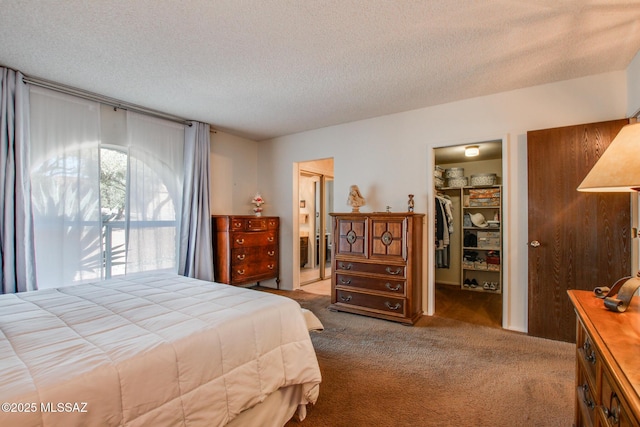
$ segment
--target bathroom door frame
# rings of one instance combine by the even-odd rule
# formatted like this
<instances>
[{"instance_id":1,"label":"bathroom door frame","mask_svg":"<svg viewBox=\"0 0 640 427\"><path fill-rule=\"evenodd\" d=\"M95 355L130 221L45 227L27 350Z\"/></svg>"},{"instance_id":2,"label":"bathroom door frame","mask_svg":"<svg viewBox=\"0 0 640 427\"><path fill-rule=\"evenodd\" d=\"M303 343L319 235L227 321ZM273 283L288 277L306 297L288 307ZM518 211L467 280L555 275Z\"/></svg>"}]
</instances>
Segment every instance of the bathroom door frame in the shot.
<instances>
[{"instance_id":1,"label":"bathroom door frame","mask_svg":"<svg viewBox=\"0 0 640 427\"><path fill-rule=\"evenodd\" d=\"M298 289L304 284L312 283L330 278L330 273L326 275L326 247L324 239L320 239L319 246L319 267L320 271L317 279L302 283L300 272L300 219L299 210L300 188L300 180L302 175L320 176L320 199L319 231L327 230L327 226L326 219L328 215L327 197L326 190L326 181L334 181L333 170L333 158L328 158L294 163L294 172L295 184L293 190L293 214L294 219L293 224L293 267L294 289ZM331 166L330 170L325 168L318 168L316 164L331 161Z\"/></svg>"}]
</instances>

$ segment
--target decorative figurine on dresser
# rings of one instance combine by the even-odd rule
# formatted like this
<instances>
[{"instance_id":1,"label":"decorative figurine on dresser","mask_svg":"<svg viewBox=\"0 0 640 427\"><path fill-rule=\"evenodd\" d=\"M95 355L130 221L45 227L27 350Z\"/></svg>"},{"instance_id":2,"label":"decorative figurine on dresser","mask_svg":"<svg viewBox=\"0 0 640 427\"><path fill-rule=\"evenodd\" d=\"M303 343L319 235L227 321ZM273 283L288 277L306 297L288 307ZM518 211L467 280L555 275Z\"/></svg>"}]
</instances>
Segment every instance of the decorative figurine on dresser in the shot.
<instances>
[{"instance_id":1,"label":"decorative figurine on dresser","mask_svg":"<svg viewBox=\"0 0 640 427\"><path fill-rule=\"evenodd\" d=\"M351 185L350 188L349 195L347 201L347 205L352 206L352 212L359 212L359 208L366 205L366 200L361 194L359 189L357 185Z\"/></svg>"},{"instance_id":2,"label":"decorative figurine on dresser","mask_svg":"<svg viewBox=\"0 0 640 427\"><path fill-rule=\"evenodd\" d=\"M333 221L332 228L335 249L332 254L331 310L349 312L413 325L422 314L422 249L424 214L410 213L351 213L331 213Z\"/></svg>"},{"instance_id":3,"label":"decorative figurine on dresser","mask_svg":"<svg viewBox=\"0 0 640 427\"><path fill-rule=\"evenodd\" d=\"M234 285L243 285L253 283L258 283L263 280L275 279L279 290L279 217L240 215L212 215L212 226L214 269L214 278L216 282Z\"/></svg>"}]
</instances>

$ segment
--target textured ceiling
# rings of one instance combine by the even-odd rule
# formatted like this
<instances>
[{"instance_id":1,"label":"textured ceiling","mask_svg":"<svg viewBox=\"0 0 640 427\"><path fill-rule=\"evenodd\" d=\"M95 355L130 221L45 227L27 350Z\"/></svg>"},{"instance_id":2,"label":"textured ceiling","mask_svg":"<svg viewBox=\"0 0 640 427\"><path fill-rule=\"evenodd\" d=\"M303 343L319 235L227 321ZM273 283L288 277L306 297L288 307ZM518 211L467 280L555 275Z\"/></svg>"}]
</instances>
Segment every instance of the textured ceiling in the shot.
<instances>
[{"instance_id":1,"label":"textured ceiling","mask_svg":"<svg viewBox=\"0 0 640 427\"><path fill-rule=\"evenodd\" d=\"M640 48L640 0L284 0L56 0L0 0L0 63L31 76L58 82L193 120L204 121L224 131L257 140L534 85L625 69Z\"/></svg>"}]
</instances>

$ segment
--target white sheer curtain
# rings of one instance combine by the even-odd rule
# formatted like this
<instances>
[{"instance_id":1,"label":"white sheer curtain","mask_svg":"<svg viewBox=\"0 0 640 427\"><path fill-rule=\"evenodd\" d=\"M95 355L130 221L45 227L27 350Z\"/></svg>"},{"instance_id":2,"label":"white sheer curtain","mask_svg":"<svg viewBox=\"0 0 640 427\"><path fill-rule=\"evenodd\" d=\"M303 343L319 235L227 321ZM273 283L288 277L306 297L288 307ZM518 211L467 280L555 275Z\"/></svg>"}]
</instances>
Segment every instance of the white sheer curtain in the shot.
<instances>
[{"instance_id":1,"label":"white sheer curtain","mask_svg":"<svg viewBox=\"0 0 640 427\"><path fill-rule=\"evenodd\" d=\"M129 209L126 269L127 273L154 270L164 270L177 271L179 228L182 206L184 125L154 118L145 115L127 112L128 143L130 152L129 195L128 199Z\"/></svg>"},{"instance_id":2,"label":"white sheer curtain","mask_svg":"<svg viewBox=\"0 0 640 427\"><path fill-rule=\"evenodd\" d=\"M33 227L30 191L29 165L29 90L27 85L23 83L23 76L20 72L0 66L0 273L1 293L12 293L36 289L35 266L35 258L33 244Z\"/></svg>"},{"instance_id":3,"label":"white sheer curtain","mask_svg":"<svg viewBox=\"0 0 640 427\"><path fill-rule=\"evenodd\" d=\"M38 288L56 287L84 281L100 279L102 275L101 225L99 180L100 104L33 86L30 91L31 131L31 164L32 198L34 218L36 265Z\"/></svg>"},{"instance_id":4,"label":"white sheer curtain","mask_svg":"<svg viewBox=\"0 0 640 427\"><path fill-rule=\"evenodd\" d=\"M184 125L126 111L126 120L119 114L105 114L110 109L102 109L98 103L40 88L31 88L31 172L34 213L35 240L38 288L57 287L100 279L112 275L110 264L112 252L109 243L114 226L113 222L103 222L100 197L101 171L100 153L102 136L108 143L107 148L117 147L122 152L127 172L126 186L127 192L124 216L125 266L123 271L127 273L155 270L177 271L178 248L182 201ZM113 132L124 127L123 131Z\"/></svg>"}]
</instances>

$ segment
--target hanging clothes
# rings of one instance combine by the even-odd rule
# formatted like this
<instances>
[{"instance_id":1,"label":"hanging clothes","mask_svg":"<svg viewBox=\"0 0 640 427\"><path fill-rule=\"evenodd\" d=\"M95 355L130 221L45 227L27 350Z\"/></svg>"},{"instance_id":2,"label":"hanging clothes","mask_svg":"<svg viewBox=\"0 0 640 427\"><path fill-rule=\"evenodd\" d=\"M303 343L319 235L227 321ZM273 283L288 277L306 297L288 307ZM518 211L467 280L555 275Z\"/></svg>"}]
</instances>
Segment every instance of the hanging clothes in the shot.
<instances>
[{"instance_id":1,"label":"hanging clothes","mask_svg":"<svg viewBox=\"0 0 640 427\"><path fill-rule=\"evenodd\" d=\"M436 268L449 268L449 250L451 238L451 234L454 232L453 213L453 208L451 200L444 195L436 195L435 202L436 242Z\"/></svg>"}]
</instances>

